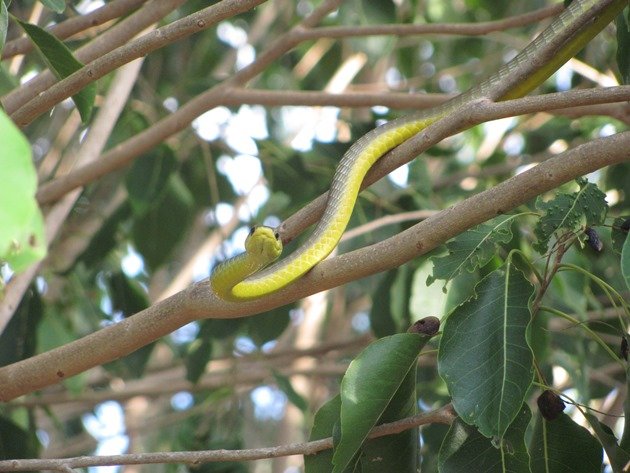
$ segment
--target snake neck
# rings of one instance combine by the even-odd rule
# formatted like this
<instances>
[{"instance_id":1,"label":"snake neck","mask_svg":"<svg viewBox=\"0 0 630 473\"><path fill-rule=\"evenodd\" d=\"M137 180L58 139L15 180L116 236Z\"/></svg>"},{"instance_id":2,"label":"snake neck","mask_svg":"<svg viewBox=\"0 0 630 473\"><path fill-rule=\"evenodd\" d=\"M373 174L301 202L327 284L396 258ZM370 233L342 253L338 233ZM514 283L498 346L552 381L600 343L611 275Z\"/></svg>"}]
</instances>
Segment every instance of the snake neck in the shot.
<instances>
[{"instance_id":1,"label":"snake neck","mask_svg":"<svg viewBox=\"0 0 630 473\"><path fill-rule=\"evenodd\" d=\"M234 295L233 289L239 282L264 268L269 262L257 256L246 252L219 264L214 270L210 278L210 283L213 290L220 298L231 301L242 300L243 298Z\"/></svg>"}]
</instances>

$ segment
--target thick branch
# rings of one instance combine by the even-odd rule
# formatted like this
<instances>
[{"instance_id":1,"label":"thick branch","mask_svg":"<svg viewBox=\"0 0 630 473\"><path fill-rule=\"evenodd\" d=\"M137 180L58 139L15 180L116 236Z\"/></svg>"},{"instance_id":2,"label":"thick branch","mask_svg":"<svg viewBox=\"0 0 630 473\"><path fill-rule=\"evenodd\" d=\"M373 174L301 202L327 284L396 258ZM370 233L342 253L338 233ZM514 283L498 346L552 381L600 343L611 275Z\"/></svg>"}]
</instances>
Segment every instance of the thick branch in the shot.
<instances>
[{"instance_id":1,"label":"thick branch","mask_svg":"<svg viewBox=\"0 0 630 473\"><path fill-rule=\"evenodd\" d=\"M377 244L321 262L300 280L280 291L255 301L231 304L218 298L210 291L207 281L197 283L183 291L123 321L53 350L5 367L0 368L0 400L6 401L57 382L65 377L75 375L92 367L121 357L191 321L202 318L235 318L260 313L321 291L382 271L394 268L437 247L458 234L499 214L505 213L537 196L573 179L610 165L629 160L630 132L625 132L610 137L598 139L551 158L535 167L435 215L395 236ZM462 116L451 116L434 124L396 150L404 149L408 154L397 159L410 159L418 154L418 149L425 148L463 126ZM506 102L496 104L480 101L471 107L473 120L481 121L479 116L495 118L506 112Z\"/></svg>"},{"instance_id":2,"label":"thick branch","mask_svg":"<svg viewBox=\"0 0 630 473\"><path fill-rule=\"evenodd\" d=\"M303 443L299 443L280 446L245 450L228 450L173 452L147 453L106 456L88 456L63 459L12 460L0 461L0 471L56 470L61 471L67 471L74 468L86 468L92 466L184 463L194 467L209 462L242 461L248 461L296 455L312 455L316 453L333 447L333 438L329 438ZM439 423L450 425L456 417L452 405L448 404L443 407L427 413L423 413L407 418L375 427L368 436L369 439L377 438L402 432L425 424Z\"/></svg>"}]
</instances>

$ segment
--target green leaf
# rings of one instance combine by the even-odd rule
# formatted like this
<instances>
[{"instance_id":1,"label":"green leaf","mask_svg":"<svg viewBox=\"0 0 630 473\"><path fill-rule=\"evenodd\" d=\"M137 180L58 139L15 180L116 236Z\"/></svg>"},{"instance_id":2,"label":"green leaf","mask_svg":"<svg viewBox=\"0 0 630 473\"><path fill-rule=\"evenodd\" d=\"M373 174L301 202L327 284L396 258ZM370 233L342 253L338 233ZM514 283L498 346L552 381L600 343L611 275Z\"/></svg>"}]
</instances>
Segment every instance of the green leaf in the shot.
<instances>
[{"instance_id":1,"label":"green leaf","mask_svg":"<svg viewBox=\"0 0 630 473\"><path fill-rule=\"evenodd\" d=\"M621 255L624 243L625 243L629 233L630 228L630 216L629 215L618 217L613 221L611 234L612 246L614 252Z\"/></svg>"},{"instance_id":2,"label":"green leaf","mask_svg":"<svg viewBox=\"0 0 630 473\"><path fill-rule=\"evenodd\" d=\"M381 281L379 285L372 295L372 306L369 313L370 325L376 337L379 338L397 333L397 327L391 312L391 297L392 287L396 280L398 270L393 270L386 273L385 277Z\"/></svg>"},{"instance_id":3,"label":"green leaf","mask_svg":"<svg viewBox=\"0 0 630 473\"><path fill-rule=\"evenodd\" d=\"M529 457L525 442L525 432L531 418L531 413L527 405L523 404L516 417L507 430L498 448L494 445L492 441L479 433L477 429L467 424L458 418L452 424L439 452L439 473L483 472L488 473L529 473Z\"/></svg>"},{"instance_id":4,"label":"green leaf","mask_svg":"<svg viewBox=\"0 0 630 473\"><path fill-rule=\"evenodd\" d=\"M437 279L448 281L465 271L470 273L486 265L496 254L497 245L510 242L513 237L510 226L512 222L519 215L502 215L461 234L446 244L448 251L447 255L432 258L434 265L433 275L427 279L427 285L431 284Z\"/></svg>"},{"instance_id":5,"label":"green leaf","mask_svg":"<svg viewBox=\"0 0 630 473\"><path fill-rule=\"evenodd\" d=\"M177 160L171 148L167 146L163 145L134 161L134 162L126 177L125 182L131 205L135 214L141 215L147 211L157 201L159 201L163 193L167 188L167 182L171 175L177 167Z\"/></svg>"},{"instance_id":6,"label":"green leaf","mask_svg":"<svg viewBox=\"0 0 630 473\"><path fill-rule=\"evenodd\" d=\"M2 184L0 188L0 261L7 261L14 271L20 272L33 263L42 259L46 254L43 217L35 199L35 195L37 187L37 175L31 159L30 147L26 139L5 113L0 109L0 135L1 139L0 166L2 173Z\"/></svg>"},{"instance_id":7,"label":"green leaf","mask_svg":"<svg viewBox=\"0 0 630 473\"><path fill-rule=\"evenodd\" d=\"M617 40L617 53L616 58L622 81L622 84L630 85L630 11L628 11L627 16L623 12L618 15L616 20Z\"/></svg>"},{"instance_id":8,"label":"green leaf","mask_svg":"<svg viewBox=\"0 0 630 473\"><path fill-rule=\"evenodd\" d=\"M624 423L624 428L623 433L621 437L620 444L620 448L626 451L630 451L630 422ZM630 418L630 396L626 396L624 404L624 414L625 418ZM626 380L625 378L626 389L630 388L630 366L626 365L625 374ZM627 335L623 337L627 339Z\"/></svg>"},{"instance_id":9,"label":"green leaf","mask_svg":"<svg viewBox=\"0 0 630 473\"><path fill-rule=\"evenodd\" d=\"M43 307L41 298L35 288L31 286L22 299L17 309L6 326L4 330L0 335L0 366L5 366L30 357L35 354L37 343L37 331L43 315Z\"/></svg>"},{"instance_id":10,"label":"green leaf","mask_svg":"<svg viewBox=\"0 0 630 473\"><path fill-rule=\"evenodd\" d=\"M212 319L201 320L199 331L196 338L189 344L185 359L186 367L186 379L192 383L195 384L206 370L206 366L212 357Z\"/></svg>"},{"instance_id":11,"label":"green leaf","mask_svg":"<svg viewBox=\"0 0 630 473\"><path fill-rule=\"evenodd\" d=\"M306 400L294 389L289 378L283 375L277 371L273 369L273 375L277 385L285 394L290 402L303 412L306 412L308 408L308 404Z\"/></svg>"},{"instance_id":12,"label":"green leaf","mask_svg":"<svg viewBox=\"0 0 630 473\"><path fill-rule=\"evenodd\" d=\"M602 469L603 451L601 446L595 438L584 428L575 423L567 414L561 413L559 417L551 422L546 420L539 415L534 428L530 450L530 465L532 473L563 473L573 471L583 473L600 473Z\"/></svg>"},{"instance_id":13,"label":"green leaf","mask_svg":"<svg viewBox=\"0 0 630 473\"><path fill-rule=\"evenodd\" d=\"M33 42L44 58L50 68L60 80L65 78L83 67L85 65L75 58L69 48L62 42L53 35L38 26L17 20L18 22ZM79 92L72 97L73 100L80 114L83 123L87 123L92 113L96 92L96 84L92 83L87 85Z\"/></svg>"},{"instance_id":14,"label":"green leaf","mask_svg":"<svg viewBox=\"0 0 630 473\"><path fill-rule=\"evenodd\" d=\"M65 9L66 5L64 0L40 0L41 3L48 8L58 13L62 13Z\"/></svg>"},{"instance_id":15,"label":"green leaf","mask_svg":"<svg viewBox=\"0 0 630 473\"><path fill-rule=\"evenodd\" d=\"M339 422L341 407L341 396L337 395L324 404L316 413L310 435L309 441L319 440L333 436L333 432L335 425ZM333 449L329 449L318 452L314 455L304 456L305 473L329 473L332 468Z\"/></svg>"},{"instance_id":16,"label":"green leaf","mask_svg":"<svg viewBox=\"0 0 630 473\"><path fill-rule=\"evenodd\" d=\"M533 378L533 356L526 340L526 331L531 319L528 302L534 288L510 260L504 269L492 272L478 283L475 289L476 296L455 309L445 321L438 357L438 370L448 387L455 409L465 422L477 426L480 432L487 437L502 437L520 409Z\"/></svg>"},{"instance_id":17,"label":"green leaf","mask_svg":"<svg viewBox=\"0 0 630 473\"><path fill-rule=\"evenodd\" d=\"M143 256L148 266L153 270L168 260L175 247L184 236L191 222L194 202L190 192L177 176L170 176L162 199L143 215L134 220L132 231L133 240L137 249Z\"/></svg>"},{"instance_id":18,"label":"green leaf","mask_svg":"<svg viewBox=\"0 0 630 473\"><path fill-rule=\"evenodd\" d=\"M542 201L540 197L536 200L536 208L545 213L539 220L534 231L538 241L533 245L536 250L542 254L546 253L551 239L554 235L558 237L567 233L575 232L586 226L594 226L602 224L608 209L605 198L605 194L594 184L590 183L584 179L577 179L580 189L572 194L558 193L555 198L547 202Z\"/></svg>"},{"instance_id":19,"label":"green leaf","mask_svg":"<svg viewBox=\"0 0 630 473\"><path fill-rule=\"evenodd\" d=\"M290 310L294 308L296 304L292 304L287 306L281 306L266 312L245 318L245 325L249 336L259 347L270 341L275 340L285 331L290 322Z\"/></svg>"},{"instance_id":20,"label":"green leaf","mask_svg":"<svg viewBox=\"0 0 630 473\"><path fill-rule=\"evenodd\" d=\"M396 434L369 440L363 445L361 459L362 473L380 473L387 471L401 473L416 473L418 466L418 452L419 436L417 427ZM409 371L378 421L379 424L392 422L415 415L417 413L416 376L417 371L414 366Z\"/></svg>"},{"instance_id":21,"label":"green leaf","mask_svg":"<svg viewBox=\"0 0 630 473\"><path fill-rule=\"evenodd\" d=\"M149 305L148 297L144 288L136 281L127 277L121 270L110 274L108 278L109 294L112 304L113 310L121 312L124 317L128 317L148 307Z\"/></svg>"},{"instance_id":22,"label":"green leaf","mask_svg":"<svg viewBox=\"0 0 630 473\"><path fill-rule=\"evenodd\" d=\"M4 95L6 94L15 88L19 86L19 82L14 75L10 74L4 64L0 64L0 95Z\"/></svg>"},{"instance_id":23,"label":"green leaf","mask_svg":"<svg viewBox=\"0 0 630 473\"><path fill-rule=\"evenodd\" d=\"M123 317L128 317L148 307L149 303L146 291L139 282L126 276L122 271L112 273L108 278L109 294L112 304L113 310L122 313ZM149 358L156 343L151 343L143 347L120 359L114 361L105 365L105 368L121 376L130 376L135 378L139 378L143 375Z\"/></svg>"},{"instance_id":24,"label":"green leaf","mask_svg":"<svg viewBox=\"0 0 630 473\"><path fill-rule=\"evenodd\" d=\"M36 435L36 429L24 429L8 418L0 416L0 460L6 460L20 458L37 458L39 455L39 449L40 445Z\"/></svg>"},{"instance_id":25,"label":"green leaf","mask_svg":"<svg viewBox=\"0 0 630 473\"><path fill-rule=\"evenodd\" d=\"M630 454L619 446L616 438L612 430L606 425L601 423L593 414L586 412L585 416L592 428L596 438L603 447L609 460L614 473L621 473L624 471L624 467L630 462Z\"/></svg>"},{"instance_id":26,"label":"green leaf","mask_svg":"<svg viewBox=\"0 0 630 473\"><path fill-rule=\"evenodd\" d=\"M8 12L7 7L4 0L0 0L0 56L2 52L5 44L8 27Z\"/></svg>"},{"instance_id":27,"label":"green leaf","mask_svg":"<svg viewBox=\"0 0 630 473\"><path fill-rule=\"evenodd\" d=\"M334 468L332 473L340 473L349 465L363 444L369 432L376 424L402 384L410 369L415 366L418 353L431 337L422 335L405 333L395 335L378 340L362 351L356 359L352 361L341 383L341 437L333 458Z\"/></svg>"},{"instance_id":28,"label":"green leaf","mask_svg":"<svg viewBox=\"0 0 630 473\"><path fill-rule=\"evenodd\" d=\"M626 285L630 290L630 238L626 238L626 239L622 248L621 257L621 271L623 276L625 280Z\"/></svg>"}]
</instances>

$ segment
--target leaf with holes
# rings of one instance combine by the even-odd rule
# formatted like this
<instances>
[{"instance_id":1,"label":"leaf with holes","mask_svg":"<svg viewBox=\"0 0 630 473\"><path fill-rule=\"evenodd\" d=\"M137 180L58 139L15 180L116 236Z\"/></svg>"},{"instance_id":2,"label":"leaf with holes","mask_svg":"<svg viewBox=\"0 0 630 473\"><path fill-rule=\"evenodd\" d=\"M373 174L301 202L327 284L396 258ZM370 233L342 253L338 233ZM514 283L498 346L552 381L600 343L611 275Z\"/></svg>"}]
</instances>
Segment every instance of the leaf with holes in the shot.
<instances>
[{"instance_id":1,"label":"leaf with holes","mask_svg":"<svg viewBox=\"0 0 630 473\"><path fill-rule=\"evenodd\" d=\"M448 281L465 271L469 273L487 264L496 253L497 245L511 241L513 237L510 226L512 222L519 215L506 215L500 216L469 230L450 241L446 244L449 254L433 258L434 268L433 275L427 279L427 285L431 284L437 279Z\"/></svg>"},{"instance_id":2,"label":"leaf with holes","mask_svg":"<svg viewBox=\"0 0 630 473\"><path fill-rule=\"evenodd\" d=\"M545 202L538 198L535 207L545 213L539 220L534 231L538 241L533 245L536 250L542 254L547 252L552 237L559 237L565 234L575 232L586 226L594 226L601 225L606 217L607 209L605 194L594 184L590 183L584 179L578 179L579 190L571 194L563 193L558 193L552 200Z\"/></svg>"}]
</instances>

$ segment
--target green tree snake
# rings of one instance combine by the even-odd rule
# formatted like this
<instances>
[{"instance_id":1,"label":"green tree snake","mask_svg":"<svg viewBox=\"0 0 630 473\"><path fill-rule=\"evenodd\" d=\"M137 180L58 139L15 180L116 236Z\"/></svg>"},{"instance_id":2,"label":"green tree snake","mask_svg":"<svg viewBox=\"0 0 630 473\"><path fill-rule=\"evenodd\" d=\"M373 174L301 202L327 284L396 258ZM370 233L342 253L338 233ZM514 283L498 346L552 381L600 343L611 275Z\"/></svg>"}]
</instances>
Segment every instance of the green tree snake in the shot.
<instances>
[{"instance_id":1,"label":"green tree snake","mask_svg":"<svg viewBox=\"0 0 630 473\"><path fill-rule=\"evenodd\" d=\"M496 73L462 94L430 110L422 111L389 122L369 132L354 143L341 159L331 182L329 197L323 215L307 240L296 250L278 263L266 268L279 257L282 251L282 243L276 230L266 226L253 227L245 243L246 251L218 265L210 277L211 287L218 296L226 300L246 300L255 299L274 292L297 280L333 251L349 222L364 176L381 156L441 118L450 114L463 113L471 102L483 98L498 101L522 97L540 84L581 49L611 21L628 4L628 0L575 0L523 50Z\"/></svg>"}]
</instances>

